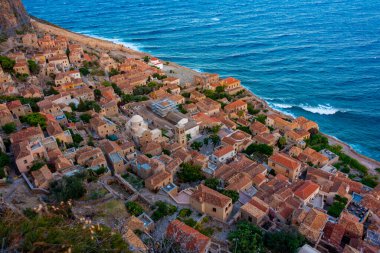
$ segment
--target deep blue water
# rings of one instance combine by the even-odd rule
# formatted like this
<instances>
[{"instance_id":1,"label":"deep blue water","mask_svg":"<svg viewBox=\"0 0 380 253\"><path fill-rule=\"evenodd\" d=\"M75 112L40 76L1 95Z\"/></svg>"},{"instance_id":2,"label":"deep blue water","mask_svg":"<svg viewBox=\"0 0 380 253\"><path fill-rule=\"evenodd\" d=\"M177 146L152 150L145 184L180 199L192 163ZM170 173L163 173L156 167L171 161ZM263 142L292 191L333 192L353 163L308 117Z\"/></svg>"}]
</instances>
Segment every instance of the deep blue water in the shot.
<instances>
[{"instance_id":1,"label":"deep blue water","mask_svg":"<svg viewBox=\"0 0 380 253\"><path fill-rule=\"evenodd\" d=\"M323 131L348 143L358 151L380 161L380 57L380 0L303 0L253 1L217 0L172 1L166 0L157 1L139 0L54 0L24 0L27 10L34 15L73 31L125 43L131 47L153 54L163 59L176 62L185 66L205 72L216 72L224 76L233 76L242 80L243 84L256 94L266 99L274 107L292 115L302 115L318 122Z\"/></svg>"}]
</instances>

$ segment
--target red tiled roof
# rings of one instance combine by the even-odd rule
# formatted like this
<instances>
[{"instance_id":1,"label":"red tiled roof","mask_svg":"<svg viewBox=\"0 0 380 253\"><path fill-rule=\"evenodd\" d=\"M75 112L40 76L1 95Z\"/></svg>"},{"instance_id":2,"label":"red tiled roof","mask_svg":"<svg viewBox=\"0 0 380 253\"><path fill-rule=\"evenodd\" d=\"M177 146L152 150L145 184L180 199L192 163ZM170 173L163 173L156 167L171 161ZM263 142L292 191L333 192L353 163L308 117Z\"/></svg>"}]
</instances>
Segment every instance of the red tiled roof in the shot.
<instances>
[{"instance_id":1,"label":"red tiled roof","mask_svg":"<svg viewBox=\"0 0 380 253\"><path fill-rule=\"evenodd\" d=\"M169 224L166 232L167 236L173 239L177 242L180 243L183 248L190 252L195 252L204 253L208 247L211 241L210 238L202 234L193 228L187 225L176 219Z\"/></svg>"},{"instance_id":2,"label":"red tiled roof","mask_svg":"<svg viewBox=\"0 0 380 253\"><path fill-rule=\"evenodd\" d=\"M295 190L294 194L298 197L303 200L305 200L308 198L315 192L319 189L319 185L309 180L307 180L299 187Z\"/></svg>"},{"instance_id":3,"label":"red tiled roof","mask_svg":"<svg viewBox=\"0 0 380 253\"><path fill-rule=\"evenodd\" d=\"M285 154L281 153L276 153L268 159L283 166L289 169L294 170L295 170L301 165L300 162L290 157Z\"/></svg>"}]
</instances>

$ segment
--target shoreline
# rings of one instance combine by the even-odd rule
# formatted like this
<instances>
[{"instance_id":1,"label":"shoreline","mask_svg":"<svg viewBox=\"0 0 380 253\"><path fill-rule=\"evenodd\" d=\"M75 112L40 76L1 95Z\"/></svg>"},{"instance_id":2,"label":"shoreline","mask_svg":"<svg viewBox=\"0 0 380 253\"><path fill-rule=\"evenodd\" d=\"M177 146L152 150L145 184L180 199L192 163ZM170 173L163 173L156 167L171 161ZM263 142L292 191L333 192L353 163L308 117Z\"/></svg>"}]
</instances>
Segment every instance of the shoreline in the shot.
<instances>
[{"instance_id":1,"label":"shoreline","mask_svg":"<svg viewBox=\"0 0 380 253\"><path fill-rule=\"evenodd\" d=\"M46 32L67 37L68 39L79 42L79 43L92 48L97 48L110 51L115 51L123 56L132 57L138 57L151 56L150 54L134 50L123 45L108 40L96 38L86 35L70 31L46 21L33 16L31 16L31 21L34 28L42 32ZM369 174L378 175L378 173L375 169L380 167L380 162L374 159L361 154L356 151L348 144L332 136L322 133L322 134L328 138L330 144L333 145L337 144L343 146L343 152L349 156L357 160L369 169ZM255 99L263 103L265 109L276 113L286 118L293 118L293 117L275 109L269 106L269 104L263 99L254 94L253 91L242 85L247 92ZM199 73L199 72L176 63L170 62L169 66L173 68L193 74L193 75Z\"/></svg>"}]
</instances>

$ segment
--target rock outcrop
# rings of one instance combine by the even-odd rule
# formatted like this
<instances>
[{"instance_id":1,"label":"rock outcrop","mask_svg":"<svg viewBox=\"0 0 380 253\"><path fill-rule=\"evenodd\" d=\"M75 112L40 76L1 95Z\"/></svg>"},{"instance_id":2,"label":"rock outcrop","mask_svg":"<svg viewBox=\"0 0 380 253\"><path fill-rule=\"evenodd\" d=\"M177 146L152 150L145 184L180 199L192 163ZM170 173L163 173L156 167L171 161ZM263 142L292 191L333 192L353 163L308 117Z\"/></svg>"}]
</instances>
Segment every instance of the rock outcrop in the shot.
<instances>
[{"instance_id":1,"label":"rock outcrop","mask_svg":"<svg viewBox=\"0 0 380 253\"><path fill-rule=\"evenodd\" d=\"M24 6L21 0L0 0L0 37L7 37L13 35L17 32L21 32L26 30L31 27L29 15L26 11Z\"/></svg>"}]
</instances>

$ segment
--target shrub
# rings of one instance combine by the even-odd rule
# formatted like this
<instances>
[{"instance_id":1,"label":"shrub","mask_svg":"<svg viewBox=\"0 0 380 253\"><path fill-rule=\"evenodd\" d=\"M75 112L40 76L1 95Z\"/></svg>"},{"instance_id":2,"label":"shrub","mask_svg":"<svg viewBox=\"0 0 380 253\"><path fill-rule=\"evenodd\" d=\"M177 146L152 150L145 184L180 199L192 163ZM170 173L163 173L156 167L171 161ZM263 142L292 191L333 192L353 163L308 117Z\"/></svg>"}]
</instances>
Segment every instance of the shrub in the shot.
<instances>
[{"instance_id":1,"label":"shrub","mask_svg":"<svg viewBox=\"0 0 380 253\"><path fill-rule=\"evenodd\" d=\"M66 177L66 176L59 180L53 181L50 185L50 189L51 195L53 199L54 200L58 202L63 201L67 201L71 199L78 199L82 197L83 197L86 192L86 190L83 181L84 180L83 176L79 175L75 175L70 177Z\"/></svg>"},{"instance_id":2,"label":"shrub","mask_svg":"<svg viewBox=\"0 0 380 253\"><path fill-rule=\"evenodd\" d=\"M251 144L251 145L247 147L247 149L243 151L245 153L249 155L250 155L256 152L267 156L271 156L273 153L273 147L270 146L265 144Z\"/></svg>"},{"instance_id":3,"label":"shrub","mask_svg":"<svg viewBox=\"0 0 380 253\"><path fill-rule=\"evenodd\" d=\"M223 190L221 193L226 196L227 196L231 198L233 203L235 203L239 198L239 193L237 191L231 190Z\"/></svg>"},{"instance_id":4,"label":"shrub","mask_svg":"<svg viewBox=\"0 0 380 253\"><path fill-rule=\"evenodd\" d=\"M40 70L40 66L34 61L32 60L28 60L28 66L31 73L35 75L39 74Z\"/></svg>"},{"instance_id":5,"label":"shrub","mask_svg":"<svg viewBox=\"0 0 380 253\"><path fill-rule=\"evenodd\" d=\"M259 114L255 119L259 122L261 122L262 124L266 124L265 123L267 116L263 114Z\"/></svg>"},{"instance_id":6,"label":"shrub","mask_svg":"<svg viewBox=\"0 0 380 253\"><path fill-rule=\"evenodd\" d=\"M92 118L91 115L87 114L82 114L80 117L81 120L86 123L89 123L91 118Z\"/></svg>"},{"instance_id":7,"label":"shrub","mask_svg":"<svg viewBox=\"0 0 380 253\"><path fill-rule=\"evenodd\" d=\"M9 58L4 56L0 56L0 64L2 68L5 72L9 72L9 73L13 72L13 68L16 62L13 60Z\"/></svg>"},{"instance_id":8,"label":"shrub","mask_svg":"<svg viewBox=\"0 0 380 253\"><path fill-rule=\"evenodd\" d=\"M162 218L166 216L174 214L177 210L177 207L162 201L159 201L155 203L155 207L157 207L157 208L152 215L151 219L152 218L155 221L157 221Z\"/></svg>"},{"instance_id":9,"label":"shrub","mask_svg":"<svg viewBox=\"0 0 380 253\"><path fill-rule=\"evenodd\" d=\"M182 218L189 217L191 215L192 211L190 209L186 208L183 208L185 209L181 209L179 212L179 215L178 216Z\"/></svg>"},{"instance_id":10,"label":"shrub","mask_svg":"<svg viewBox=\"0 0 380 253\"><path fill-rule=\"evenodd\" d=\"M345 207L347 203L347 198L342 197L338 195L336 195L333 203L329 208L327 213L332 216L338 218L341 213Z\"/></svg>"},{"instance_id":11,"label":"shrub","mask_svg":"<svg viewBox=\"0 0 380 253\"><path fill-rule=\"evenodd\" d=\"M193 165L189 163L183 163L181 166L180 170L177 173L178 178L183 182L193 182L198 181L204 179L204 177L201 170L201 167L196 165Z\"/></svg>"},{"instance_id":12,"label":"shrub","mask_svg":"<svg viewBox=\"0 0 380 253\"><path fill-rule=\"evenodd\" d=\"M141 205L136 202L132 201L129 201L125 203L126 208L127 210L131 215L138 216L144 212L144 210L141 206Z\"/></svg>"},{"instance_id":13,"label":"shrub","mask_svg":"<svg viewBox=\"0 0 380 253\"><path fill-rule=\"evenodd\" d=\"M46 127L46 120L44 116L39 113L33 113L28 115L20 117L21 122L23 122L27 123L32 126L36 126L35 127L39 125L42 129L45 129Z\"/></svg>"},{"instance_id":14,"label":"shrub","mask_svg":"<svg viewBox=\"0 0 380 253\"><path fill-rule=\"evenodd\" d=\"M2 127L3 131L7 134L10 134L16 131L16 124L12 122L10 123L8 123L3 126Z\"/></svg>"}]
</instances>

